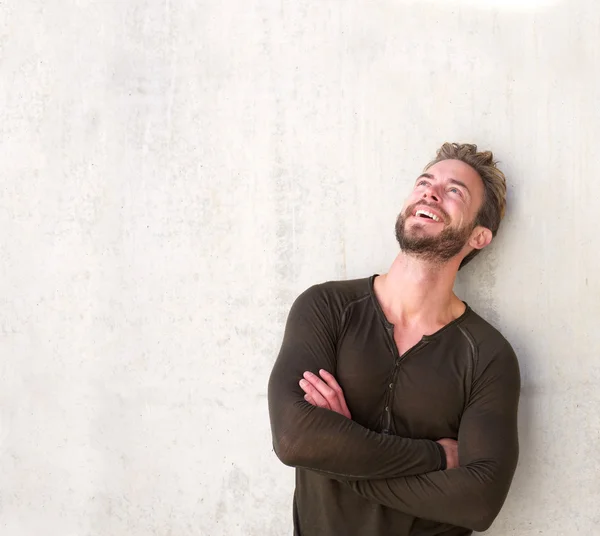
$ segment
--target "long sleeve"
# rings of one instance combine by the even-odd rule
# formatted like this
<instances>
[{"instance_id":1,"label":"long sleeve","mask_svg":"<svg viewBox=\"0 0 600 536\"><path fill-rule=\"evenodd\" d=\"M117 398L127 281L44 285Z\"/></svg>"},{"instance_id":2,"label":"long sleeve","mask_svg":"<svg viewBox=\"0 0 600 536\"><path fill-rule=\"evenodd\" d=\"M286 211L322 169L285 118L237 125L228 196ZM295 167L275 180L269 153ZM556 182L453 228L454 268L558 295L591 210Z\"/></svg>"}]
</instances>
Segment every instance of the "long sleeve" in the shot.
<instances>
[{"instance_id":1,"label":"long sleeve","mask_svg":"<svg viewBox=\"0 0 600 536\"><path fill-rule=\"evenodd\" d=\"M479 531L487 530L501 509L509 489L518 459L517 411L520 391L519 363L507 342L493 357L480 363L481 371L476 373L471 397L461 420L458 437L459 467L454 469L401 478L348 482L352 489L364 498L417 517L464 527Z\"/></svg>"},{"instance_id":2,"label":"long sleeve","mask_svg":"<svg viewBox=\"0 0 600 536\"><path fill-rule=\"evenodd\" d=\"M329 302L329 298L320 285L312 287L299 296L290 310L280 351L269 380L268 396L274 451L284 464L319 471L332 477L350 480L371 479L420 474L441 469L444 463L438 444L431 440L406 438L376 433L337 413L310 405L304 399L304 394L298 383L306 370L316 373L322 368L336 373L336 342L339 335L340 315Z\"/></svg>"}]
</instances>

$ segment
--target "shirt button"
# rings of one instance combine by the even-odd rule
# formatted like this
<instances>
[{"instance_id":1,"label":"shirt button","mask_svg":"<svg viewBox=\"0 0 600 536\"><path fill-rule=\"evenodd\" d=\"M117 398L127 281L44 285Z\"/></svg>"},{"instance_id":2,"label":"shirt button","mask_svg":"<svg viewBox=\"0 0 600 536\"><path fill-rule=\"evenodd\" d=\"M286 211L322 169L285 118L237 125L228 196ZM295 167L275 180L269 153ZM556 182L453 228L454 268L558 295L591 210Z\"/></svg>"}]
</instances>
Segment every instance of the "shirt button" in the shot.
<instances>
[{"instance_id":1,"label":"shirt button","mask_svg":"<svg viewBox=\"0 0 600 536\"><path fill-rule=\"evenodd\" d=\"M389 408L387 405L385 408L386 413L387 412L389 412Z\"/></svg>"},{"instance_id":2,"label":"shirt button","mask_svg":"<svg viewBox=\"0 0 600 536\"><path fill-rule=\"evenodd\" d=\"M390 383L389 386L390 389L394 388L393 387L393 383Z\"/></svg>"}]
</instances>

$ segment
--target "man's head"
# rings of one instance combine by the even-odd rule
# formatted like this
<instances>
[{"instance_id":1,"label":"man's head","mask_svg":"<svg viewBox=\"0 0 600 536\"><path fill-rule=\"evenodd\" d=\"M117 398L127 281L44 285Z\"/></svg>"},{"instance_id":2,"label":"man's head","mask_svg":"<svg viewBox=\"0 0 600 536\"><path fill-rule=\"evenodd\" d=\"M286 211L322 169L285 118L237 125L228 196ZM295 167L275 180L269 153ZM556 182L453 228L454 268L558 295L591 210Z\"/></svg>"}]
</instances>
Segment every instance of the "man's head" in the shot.
<instances>
[{"instance_id":1,"label":"man's head","mask_svg":"<svg viewBox=\"0 0 600 536\"><path fill-rule=\"evenodd\" d=\"M443 263L459 255L462 260L460 269L488 245L496 234L505 211L506 199L506 183L504 174L498 169L490 151L477 152L477 146L472 144L445 143L437 152L436 158L426 166L424 172L417 180L396 222L396 236L402 251L430 261Z\"/></svg>"}]
</instances>

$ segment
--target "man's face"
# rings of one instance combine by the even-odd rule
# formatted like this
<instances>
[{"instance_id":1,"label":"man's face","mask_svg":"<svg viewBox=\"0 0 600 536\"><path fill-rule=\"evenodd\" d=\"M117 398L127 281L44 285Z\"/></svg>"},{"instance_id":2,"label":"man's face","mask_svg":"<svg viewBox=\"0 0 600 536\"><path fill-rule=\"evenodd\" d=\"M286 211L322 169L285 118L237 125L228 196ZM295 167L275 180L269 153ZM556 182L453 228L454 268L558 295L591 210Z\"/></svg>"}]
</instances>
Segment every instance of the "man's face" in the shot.
<instances>
[{"instance_id":1,"label":"man's face","mask_svg":"<svg viewBox=\"0 0 600 536\"><path fill-rule=\"evenodd\" d=\"M475 219L483 201L484 189L482 181L477 172L470 166L458 160L444 160L432 166L416 180L414 189L407 199L396 223L396 237L403 251L431 261L444 262L459 254L465 248L465 255L470 250L468 244L475 227Z\"/></svg>"}]
</instances>

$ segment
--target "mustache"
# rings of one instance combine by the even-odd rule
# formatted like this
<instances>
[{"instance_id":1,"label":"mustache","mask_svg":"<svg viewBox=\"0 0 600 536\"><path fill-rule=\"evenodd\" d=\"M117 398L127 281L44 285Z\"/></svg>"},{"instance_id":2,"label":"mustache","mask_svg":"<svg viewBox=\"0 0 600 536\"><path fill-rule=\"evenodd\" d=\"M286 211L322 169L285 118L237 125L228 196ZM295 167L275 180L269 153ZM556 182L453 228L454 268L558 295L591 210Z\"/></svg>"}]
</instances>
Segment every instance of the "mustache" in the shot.
<instances>
[{"instance_id":1,"label":"mustache","mask_svg":"<svg viewBox=\"0 0 600 536\"><path fill-rule=\"evenodd\" d=\"M414 213L416 207L428 207L432 208L437 212L442 215L445 221L451 220L448 213L438 205L433 204L425 202L416 202L407 207L404 213L405 218Z\"/></svg>"}]
</instances>

